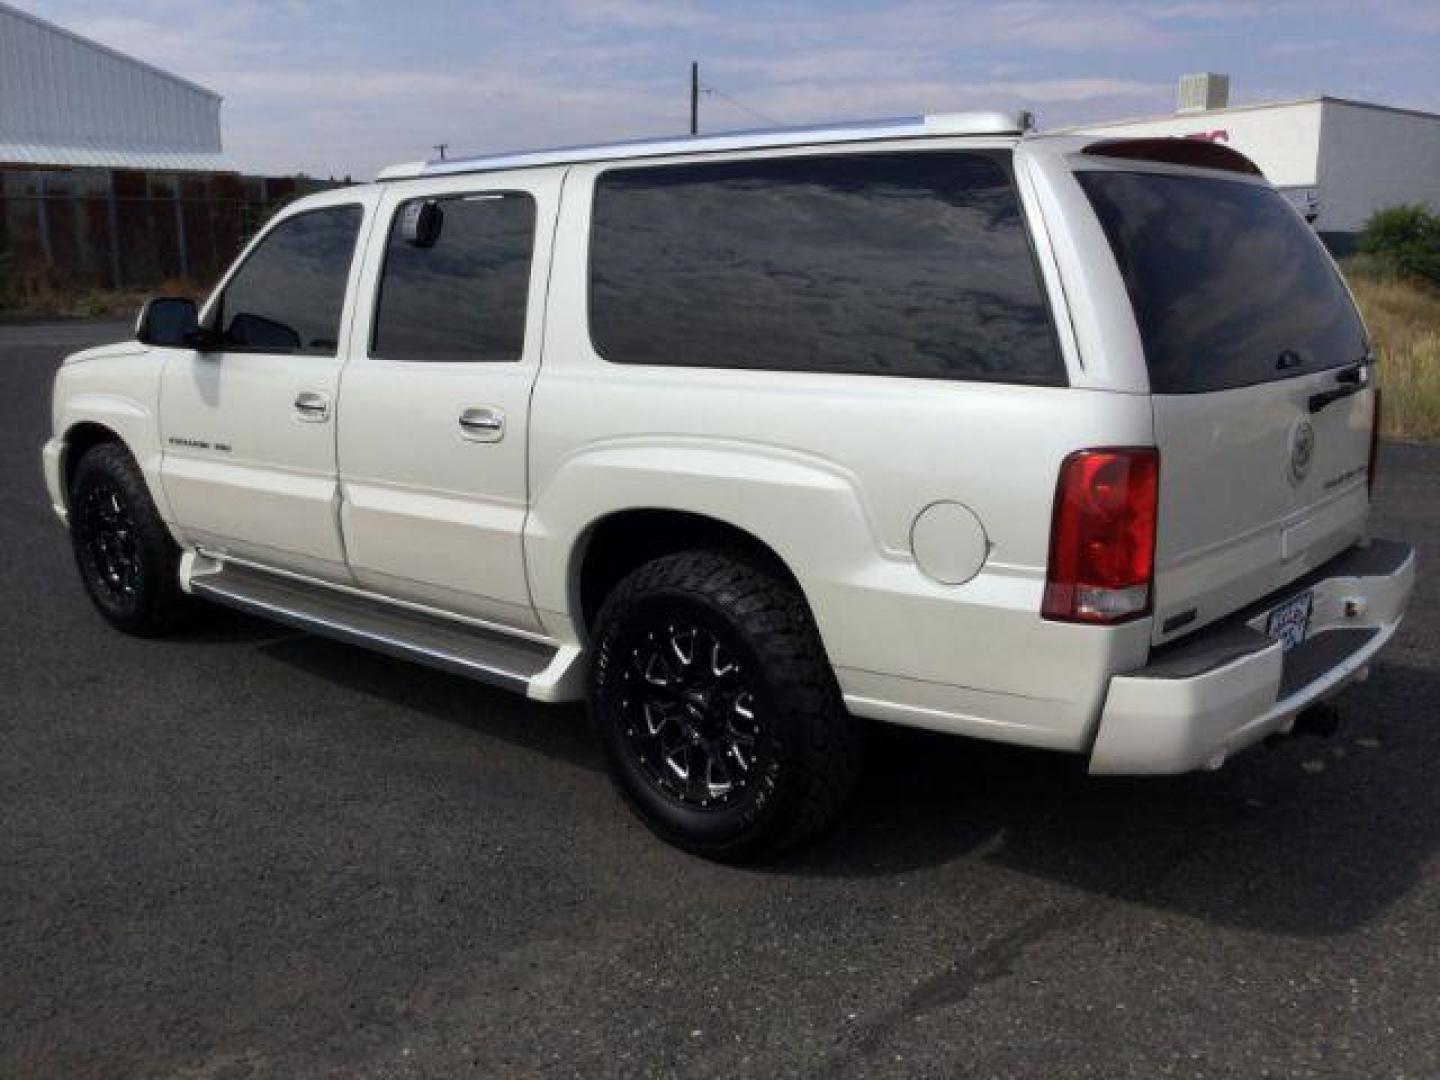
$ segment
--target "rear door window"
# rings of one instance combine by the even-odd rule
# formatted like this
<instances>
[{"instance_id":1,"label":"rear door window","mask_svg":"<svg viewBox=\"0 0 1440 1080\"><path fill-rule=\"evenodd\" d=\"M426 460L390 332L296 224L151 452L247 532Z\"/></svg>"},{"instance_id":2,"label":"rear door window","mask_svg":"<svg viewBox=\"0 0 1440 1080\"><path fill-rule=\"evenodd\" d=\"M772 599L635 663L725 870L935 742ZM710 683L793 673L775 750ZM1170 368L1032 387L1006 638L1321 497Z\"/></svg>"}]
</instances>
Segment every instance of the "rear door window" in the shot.
<instances>
[{"instance_id":1,"label":"rear door window","mask_svg":"<svg viewBox=\"0 0 1440 1080\"><path fill-rule=\"evenodd\" d=\"M1143 343L1153 394L1175 394L1214 391L1266 382L1358 362L1368 353L1362 324L1338 274L1315 235L1278 192L1266 186L1234 180L1119 171L1083 171L1075 174L1099 218L1123 275Z\"/></svg>"},{"instance_id":2,"label":"rear door window","mask_svg":"<svg viewBox=\"0 0 1440 1080\"><path fill-rule=\"evenodd\" d=\"M597 352L619 363L833 372L1063 384L1066 376L1005 153L931 151L810 156L615 169L597 179L591 240L590 325Z\"/></svg>"},{"instance_id":3,"label":"rear door window","mask_svg":"<svg viewBox=\"0 0 1440 1080\"><path fill-rule=\"evenodd\" d=\"M437 234L421 246L404 238L402 224L409 202L397 208L388 240L373 335L372 354L395 360L439 362L516 362L522 358L536 214L534 198L521 192L494 192L424 200L438 216Z\"/></svg>"}]
</instances>

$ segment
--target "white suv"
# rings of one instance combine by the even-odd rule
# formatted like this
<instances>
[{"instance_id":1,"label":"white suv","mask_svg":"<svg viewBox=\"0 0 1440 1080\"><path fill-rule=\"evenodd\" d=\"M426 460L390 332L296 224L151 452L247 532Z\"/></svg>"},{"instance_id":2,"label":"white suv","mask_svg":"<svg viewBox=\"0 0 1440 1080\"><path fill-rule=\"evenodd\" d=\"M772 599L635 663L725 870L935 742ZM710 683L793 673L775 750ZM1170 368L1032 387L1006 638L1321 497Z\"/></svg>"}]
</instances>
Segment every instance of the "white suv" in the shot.
<instances>
[{"instance_id":1,"label":"white suv","mask_svg":"<svg viewBox=\"0 0 1440 1080\"><path fill-rule=\"evenodd\" d=\"M1003 115L982 114L590 148L395 167L373 184L328 192L290 205L250 245L199 312L186 300L151 301L132 341L75 354L58 371L45 471L56 513L69 522L81 576L102 615L131 633L171 630L198 596L557 702L585 699L616 782L646 823L672 842L717 858L760 856L813 833L835 817L859 772L864 718L1087 755L1094 773L1171 773L1217 765L1362 674L1399 625L1415 572L1409 546L1366 537L1377 403L1365 330L1337 270L1303 220L1239 153L1201 142L1034 137Z\"/></svg>"}]
</instances>

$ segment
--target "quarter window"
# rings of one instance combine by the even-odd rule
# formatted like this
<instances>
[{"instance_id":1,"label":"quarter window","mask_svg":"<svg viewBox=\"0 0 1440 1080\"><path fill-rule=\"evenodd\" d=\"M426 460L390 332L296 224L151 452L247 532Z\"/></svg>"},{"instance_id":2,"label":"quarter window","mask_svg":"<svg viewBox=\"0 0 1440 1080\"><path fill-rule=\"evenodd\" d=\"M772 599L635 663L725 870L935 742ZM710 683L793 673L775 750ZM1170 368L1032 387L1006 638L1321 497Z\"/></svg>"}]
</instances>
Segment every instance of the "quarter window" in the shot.
<instances>
[{"instance_id":1,"label":"quarter window","mask_svg":"<svg viewBox=\"0 0 1440 1080\"><path fill-rule=\"evenodd\" d=\"M535 223L535 201L525 193L505 192L425 200L423 236L405 226L418 220L418 199L398 207L388 240L372 343L372 354L396 360L423 361L515 362L522 357Z\"/></svg>"},{"instance_id":2,"label":"quarter window","mask_svg":"<svg viewBox=\"0 0 1440 1080\"><path fill-rule=\"evenodd\" d=\"M268 233L232 277L217 305L217 321L226 347L256 351L335 355L347 282L363 212L359 206L352 205L308 211L284 220Z\"/></svg>"},{"instance_id":3,"label":"quarter window","mask_svg":"<svg viewBox=\"0 0 1440 1080\"><path fill-rule=\"evenodd\" d=\"M617 169L600 175L595 194L590 269L590 326L596 349L608 360L627 363L840 372L1059 384L1066 378L1010 173L1008 155L982 151L863 153Z\"/></svg>"}]
</instances>

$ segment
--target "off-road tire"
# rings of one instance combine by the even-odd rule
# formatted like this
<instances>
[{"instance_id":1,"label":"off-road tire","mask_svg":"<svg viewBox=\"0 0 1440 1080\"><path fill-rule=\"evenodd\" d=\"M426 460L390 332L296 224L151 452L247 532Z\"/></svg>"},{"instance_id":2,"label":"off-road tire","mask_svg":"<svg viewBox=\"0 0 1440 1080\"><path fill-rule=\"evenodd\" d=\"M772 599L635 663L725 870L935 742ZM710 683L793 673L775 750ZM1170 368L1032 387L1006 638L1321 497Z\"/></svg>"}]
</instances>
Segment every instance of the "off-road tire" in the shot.
<instances>
[{"instance_id":1,"label":"off-road tire","mask_svg":"<svg viewBox=\"0 0 1440 1080\"><path fill-rule=\"evenodd\" d=\"M735 862L767 858L820 832L835 821L856 785L863 757L863 725L847 712L807 606L795 587L777 572L739 551L697 550L662 557L635 570L610 592L596 618L588 700L591 722L617 788L644 823L668 842L701 856ZM684 653L664 648L664 634L693 624L713 645L711 660L698 659L692 639L691 662L718 667L733 656L754 717L750 744L730 744L729 751L749 757L754 771L743 773L743 786L706 806L697 804L711 788L705 783L694 800L664 789L664 783L688 787L655 763L666 756L635 745L652 735L651 713L636 705L636 692L648 693L655 684L639 671L645 662L662 664L674 652L673 668L679 673ZM712 684L711 690L690 691L697 705L688 714L698 727L702 713L719 713L722 728L742 702ZM725 772L741 776L732 759L720 752ZM666 704L665 709L684 710L687 706ZM687 727L697 744L702 735ZM645 726L637 733L637 715Z\"/></svg>"},{"instance_id":2,"label":"off-road tire","mask_svg":"<svg viewBox=\"0 0 1440 1080\"><path fill-rule=\"evenodd\" d=\"M83 584L96 608L109 623L127 633L140 636L161 636L180 628L192 614L193 602L180 588L179 571L180 551L156 510L141 471L128 450L118 443L104 443L87 450L77 465L69 493L69 523L73 551Z\"/></svg>"}]
</instances>

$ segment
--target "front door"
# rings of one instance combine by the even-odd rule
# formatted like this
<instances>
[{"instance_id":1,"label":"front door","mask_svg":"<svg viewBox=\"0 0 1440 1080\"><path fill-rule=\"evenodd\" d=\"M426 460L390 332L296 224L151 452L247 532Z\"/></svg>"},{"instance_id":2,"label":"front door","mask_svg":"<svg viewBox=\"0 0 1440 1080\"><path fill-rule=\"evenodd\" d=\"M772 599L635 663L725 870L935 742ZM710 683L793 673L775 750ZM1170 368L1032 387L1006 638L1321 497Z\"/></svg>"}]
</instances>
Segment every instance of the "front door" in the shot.
<instances>
[{"instance_id":1,"label":"front door","mask_svg":"<svg viewBox=\"0 0 1440 1080\"><path fill-rule=\"evenodd\" d=\"M338 435L342 529L347 556L356 584L386 595L517 629L538 630L525 575L522 538L528 503L526 462L529 398L539 365L549 252L563 171L537 170L522 181L470 176L416 186L397 186L386 192L361 287L350 360L342 378Z\"/></svg>"},{"instance_id":2,"label":"front door","mask_svg":"<svg viewBox=\"0 0 1440 1080\"><path fill-rule=\"evenodd\" d=\"M367 208L353 197L341 202L299 211L282 218L248 251L207 310L204 323L220 334L220 345L209 351L177 351L167 362L162 379L159 414L163 442L162 483L186 544L339 581L348 577L338 529L335 410L343 353L345 300L352 275L359 275L355 254Z\"/></svg>"}]
</instances>

